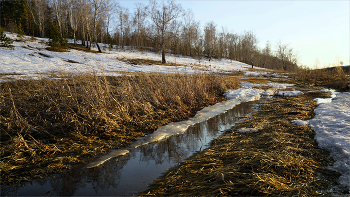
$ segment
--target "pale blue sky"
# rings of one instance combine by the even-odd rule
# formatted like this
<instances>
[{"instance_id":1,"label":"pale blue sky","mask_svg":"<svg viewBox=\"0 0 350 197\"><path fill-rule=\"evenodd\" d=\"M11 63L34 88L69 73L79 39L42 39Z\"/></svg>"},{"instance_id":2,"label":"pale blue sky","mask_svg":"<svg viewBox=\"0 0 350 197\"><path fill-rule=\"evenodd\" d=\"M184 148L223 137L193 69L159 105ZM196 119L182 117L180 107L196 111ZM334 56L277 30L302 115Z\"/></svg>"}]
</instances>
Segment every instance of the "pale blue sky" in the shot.
<instances>
[{"instance_id":1,"label":"pale blue sky","mask_svg":"<svg viewBox=\"0 0 350 197\"><path fill-rule=\"evenodd\" d=\"M349 19L350 15L350 0L336 1L319 1L313 0L305 1L285 1L287 0L253 1L249 0L243 1L218 1L208 0L204 1L194 0L188 1L177 1L183 8L192 10L196 21L200 21L201 27L207 22L213 21L220 31L222 26L226 28L229 32L241 34L245 31L252 31L258 39L258 47L263 48L268 40L274 49L278 41L289 45L299 55L299 62L312 68L314 65L317 58L320 63L319 67L334 63L338 57L346 65L350 65L350 23ZM131 13L133 12L135 3L140 2L146 5L148 1L143 1L121 0L120 3L123 7L128 7Z\"/></svg>"}]
</instances>

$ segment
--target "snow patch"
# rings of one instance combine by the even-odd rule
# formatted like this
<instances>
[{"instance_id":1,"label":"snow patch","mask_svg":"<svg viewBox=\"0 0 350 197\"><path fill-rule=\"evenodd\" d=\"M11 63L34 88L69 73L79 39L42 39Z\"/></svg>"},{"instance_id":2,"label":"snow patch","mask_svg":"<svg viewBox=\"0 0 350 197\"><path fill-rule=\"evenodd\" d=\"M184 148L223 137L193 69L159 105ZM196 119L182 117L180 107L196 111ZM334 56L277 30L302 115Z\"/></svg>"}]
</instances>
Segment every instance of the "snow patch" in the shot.
<instances>
[{"instance_id":1,"label":"snow patch","mask_svg":"<svg viewBox=\"0 0 350 197\"><path fill-rule=\"evenodd\" d=\"M277 95L282 96L294 96L300 95L304 94L300 91L278 91Z\"/></svg>"},{"instance_id":2,"label":"snow patch","mask_svg":"<svg viewBox=\"0 0 350 197\"><path fill-rule=\"evenodd\" d=\"M320 104L315 110L316 116L308 122L316 133L315 139L316 139L320 147L323 147L329 150L335 162L330 168L342 174L338 181L343 188L350 192L350 92L338 93L335 98L329 103Z\"/></svg>"},{"instance_id":3,"label":"snow patch","mask_svg":"<svg viewBox=\"0 0 350 197\"><path fill-rule=\"evenodd\" d=\"M182 66L144 65L132 65L117 59L122 57L134 59L148 59L161 61L161 53L131 51L129 50L120 50L104 51L104 53L87 53L83 51L71 49L69 52L54 52L44 49L47 47L42 41L48 42L48 38L35 38L38 40L22 42L13 42L14 50L8 50L0 47L1 64L0 71L1 74L0 81L5 80L9 78L14 79L28 79L50 77L50 72L63 71L77 73L89 73L94 72L98 75L119 76L119 72L143 72L148 73L152 72L161 73L182 73L186 74L207 73L217 72L248 71L252 74L259 75L270 71L263 68L255 67L256 71L250 71L251 65L236 61L225 59L219 60L213 59L210 61L205 59L197 60L189 57L177 56L170 54L166 54L167 62L171 62L184 65ZM16 34L6 33L9 38L16 38ZM19 73L22 75L6 75L6 73ZM28 35L24 38L30 38ZM73 39L68 41L72 43ZM41 55L40 53L45 54L45 56Z\"/></svg>"},{"instance_id":4,"label":"snow patch","mask_svg":"<svg viewBox=\"0 0 350 197\"><path fill-rule=\"evenodd\" d=\"M309 121L305 120L293 120L293 122L292 120L293 124L300 126L308 126L309 125Z\"/></svg>"},{"instance_id":5,"label":"snow patch","mask_svg":"<svg viewBox=\"0 0 350 197\"><path fill-rule=\"evenodd\" d=\"M258 131L258 130L263 128L264 127L250 128L243 127L243 128L238 129L238 132L241 133L249 133Z\"/></svg>"}]
</instances>

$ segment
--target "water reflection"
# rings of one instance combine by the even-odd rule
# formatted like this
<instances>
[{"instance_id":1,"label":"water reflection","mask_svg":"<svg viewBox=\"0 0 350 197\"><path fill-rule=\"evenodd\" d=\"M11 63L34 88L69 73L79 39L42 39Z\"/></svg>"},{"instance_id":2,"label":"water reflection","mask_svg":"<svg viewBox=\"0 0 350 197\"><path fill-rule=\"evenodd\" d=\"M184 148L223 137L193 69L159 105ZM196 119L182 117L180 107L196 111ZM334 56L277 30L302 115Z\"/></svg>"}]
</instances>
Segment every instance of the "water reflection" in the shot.
<instances>
[{"instance_id":1,"label":"water reflection","mask_svg":"<svg viewBox=\"0 0 350 197\"><path fill-rule=\"evenodd\" d=\"M147 189L148 184L152 183L158 177L170 167L176 165L190 156L197 151L200 151L207 147L212 140L220 136L222 132L230 128L243 117L248 115L252 110L254 104L260 101L239 104L235 108L201 123L192 126L183 134L173 136L165 140L158 143L149 144L136 149L129 149L130 153L125 156L111 159L99 167L91 168L80 168L63 174L56 178L50 178L35 181L22 187L16 186L11 186L13 191L9 191L10 187L2 188L1 195L40 195L49 196L53 195L64 196L76 196L80 195L91 196L101 195L106 196L131 195L140 191Z\"/></svg>"}]
</instances>

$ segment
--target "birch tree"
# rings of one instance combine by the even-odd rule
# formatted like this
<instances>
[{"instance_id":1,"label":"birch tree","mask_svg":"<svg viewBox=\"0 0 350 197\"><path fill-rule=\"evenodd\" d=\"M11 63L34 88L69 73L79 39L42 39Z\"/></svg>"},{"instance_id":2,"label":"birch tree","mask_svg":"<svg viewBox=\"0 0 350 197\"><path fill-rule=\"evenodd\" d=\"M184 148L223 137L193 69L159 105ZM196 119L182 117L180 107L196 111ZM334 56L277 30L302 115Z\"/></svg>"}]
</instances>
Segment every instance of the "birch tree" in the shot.
<instances>
[{"instance_id":1,"label":"birch tree","mask_svg":"<svg viewBox=\"0 0 350 197\"><path fill-rule=\"evenodd\" d=\"M287 46L289 45L285 44L282 44L280 40L277 44L276 56L281 60L283 70L286 70L287 68L287 51L288 53Z\"/></svg>"},{"instance_id":2,"label":"birch tree","mask_svg":"<svg viewBox=\"0 0 350 197\"><path fill-rule=\"evenodd\" d=\"M182 30L182 40L184 49L183 50L186 55L188 55L192 56L193 50L195 43L199 36L199 22L194 21L194 19L193 12L190 10L188 10L184 16L184 19L183 17L184 24Z\"/></svg>"},{"instance_id":3,"label":"birch tree","mask_svg":"<svg viewBox=\"0 0 350 197\"><path fill-rule=\"evenodd\" d=\"M165 3L163 0L161 4L158 4L155 0L151 0L150 3L151 10L150 13L151 21L153 22L155 30L151 32L153 34L149 37L160 45L162 52L162 64L166 63L165 55L165 51L167 46L167 41L171 39L174 34L171 34L172 26L174 27L174 23L175 24L177 19L182 16L183 11L181 5L174 2L174 0L169 0Z\"/></svg>"},{"instance_id":4,"label":"birch tree","mask_svg":"<svg viewBox=\"0 0 350 197\"><path fill-rule=\"evenodd\" d=\"M145 26L144 24L146 20L146 18L148 14L148 7L140 3L137 3L135 8L133 20L133 25L135 26L136 40L136 45L138 48L141 44L142 36L143 35L145 30Z\"/></svg>"},{"instance_id":5,"label":"birch tree","mask_svg":"<svg viewBox=\"0 0 350 197\"><path fill-rule=\"evenodd\" d=\"M44 37L45 31L45 25L44 25L46 18L47 6L47 1L45 0L27 0L27 3L30 14L31 13L33 20L34 23L39 26L40 36L43 37Z\"/></svg>"},{"instance_id":6,"label":"birch tree","mask_svg":"<svg viewBox=\"0 0 350 197\"><path fill-rule=\"evenodd\" d=\"M52 0L53 2L53 6L52 6L54 11L54 15L55 15L58 26L61 33L62 34L65 29L64 28L65 19L67 18L66 15L66 0Z\"/></svg>"},{"instance_id":7,"label":"birch tree","mask_svg":"<svg viewBox=\"0 0 350 197\"><path fill-rule=\"evenodd\" d=\"M119 28L120 32L119 37L119 46L122 46L122 49L124 49L124 39L125 33L128 28L129 22L128 24L129 16L129 11L128 9L121 6L118 6L118 12L117 10L119 22Z\"/></svg>"},{"instance_id":8,"label":"birch tree","mask_svg":"<svg viewBox=\"0 0 350 197\"><path fill-rule=\"evenodd\" d=\"M69 4L67 5L68 9L68 17L70 26L73 31L74 46L75 44L76 46L76 32L78 28L78 25L80 21L81 17L79 16L82 10L82 6L79 2L79 0L71 0Z\"/></svg>"},{"instance_id":9,"label":"birch tree","mask_svg":"<svg viewBox=\"0 0 350 197\"><path fill-rule=\"evenodd\" d=\"M213 23L215 22L211 22L207 23L204 29L204 41L205 53L209 59L210 61L211 59L215 53L216 41L216 25Z\"/></svg>"},{"instance_id":10,"label":"birch tree","mask_svg":"<svg viewBox=\"0 0 350 197\"><path fill-rule=\"evenodd\" d=\"M91 4L93 16L92 18L93 30L93 36L92 34L93 42L97 45L99 53L100 52L102 52L102 51L97 41L97 37L98 35L96 31L97 25L97 23L105 19L106 16L108 11L109 11L109 8L105 6L104 8L104 5L106 1L107 0L91 0Z\"/></svg>"}]
</instances>

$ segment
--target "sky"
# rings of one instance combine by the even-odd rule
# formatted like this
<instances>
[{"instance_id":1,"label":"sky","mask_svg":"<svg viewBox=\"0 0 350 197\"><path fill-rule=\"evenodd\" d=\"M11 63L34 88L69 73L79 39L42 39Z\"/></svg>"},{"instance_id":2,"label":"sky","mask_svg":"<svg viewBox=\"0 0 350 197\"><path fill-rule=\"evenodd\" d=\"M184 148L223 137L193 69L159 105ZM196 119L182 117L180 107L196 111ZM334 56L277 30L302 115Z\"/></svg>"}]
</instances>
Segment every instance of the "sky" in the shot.
<instances>
[{"instance_id":1,"label":"sky","mask_svg":"<svg viewBox=\"0 0 350 197\"><path fill-rule=\"evenodd\" d=\"M180 3L185 10L191 9L194 14L194 20L199 21L203 31L203 26L208 22L212 21L217 25L217 29L221 30L223 26L228 32L242 34L246 31L253 32L257 38L259 47L264 48L269 40L273 49L276 49L277 43L287 44L298 56L299 64L305 65L313 69L317 63L317 68L328 67L328 66L341 61L346 65L350 65L350 23L349 19L350 15L350 0L339 0L325 1L309 0L293 1L281 0L257 1L247 0L243 1L235 0L218 1L210 0L201 1L197 0L178 0L177 3ZM122 0L119 2L121 6L129 8L129 12L133 12L135 3L149 4L146 0L142 1Z\"/></svg>"}]
</instances>

